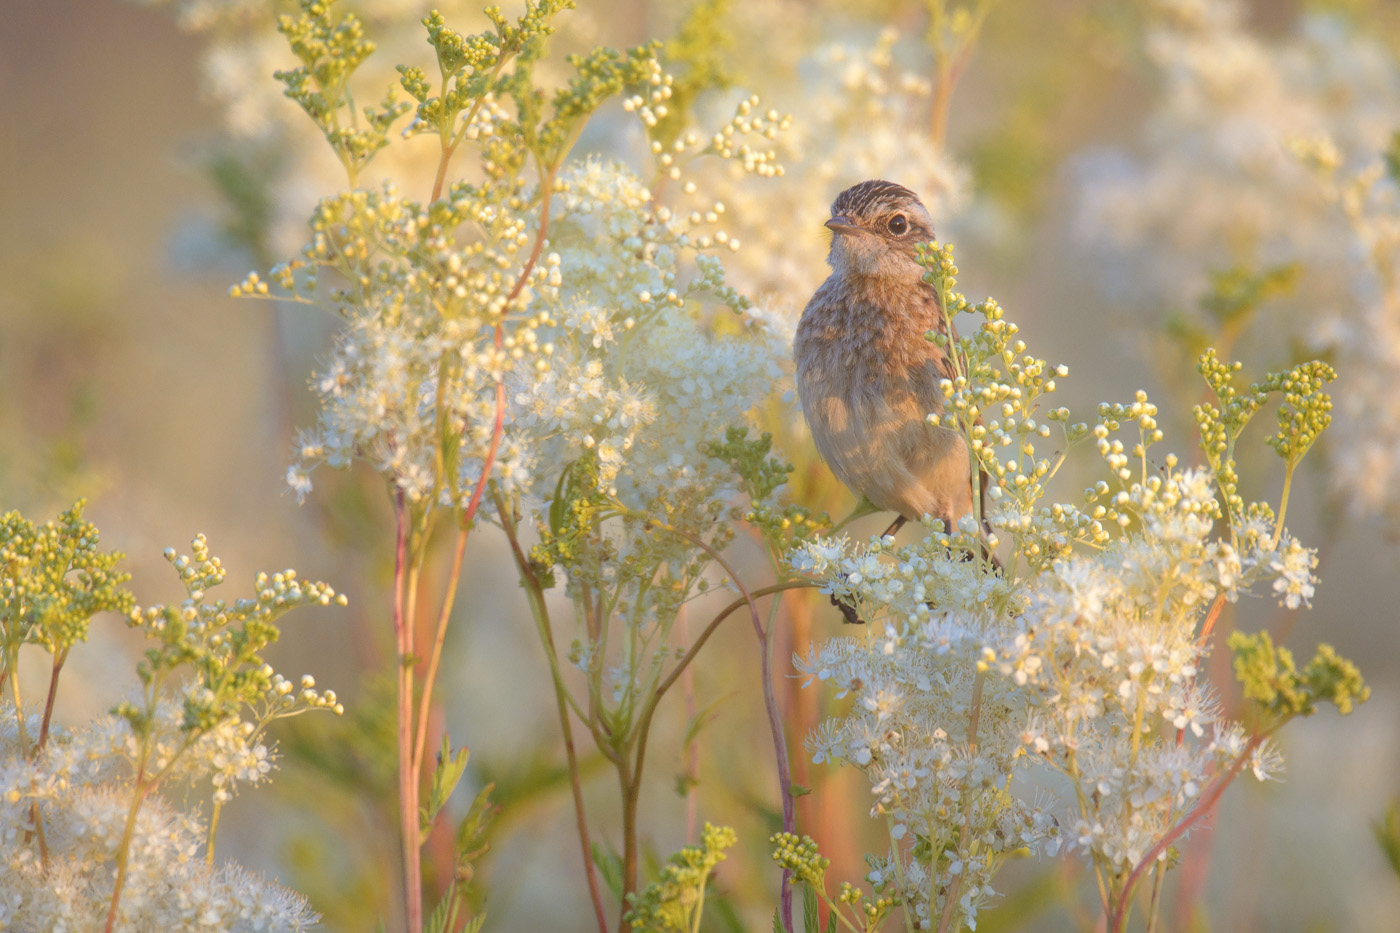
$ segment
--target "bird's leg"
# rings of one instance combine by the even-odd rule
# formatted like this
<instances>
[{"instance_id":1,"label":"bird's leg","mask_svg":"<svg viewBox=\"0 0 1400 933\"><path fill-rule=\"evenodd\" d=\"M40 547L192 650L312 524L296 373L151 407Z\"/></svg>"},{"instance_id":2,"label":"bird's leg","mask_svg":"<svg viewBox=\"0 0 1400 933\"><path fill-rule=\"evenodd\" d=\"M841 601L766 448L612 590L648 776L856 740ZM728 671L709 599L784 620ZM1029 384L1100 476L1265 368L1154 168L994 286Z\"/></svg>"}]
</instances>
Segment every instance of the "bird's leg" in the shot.
<instances>
[{"instance_id":1,"label":"bird's leg","mask_svg":"<svg viewBox=\"0 0 1400 933\"><path fill-rule=\"evenodd\" d=\"M866 496L862 495L851 512L839 522L830 530L829 534L834 535L850 523L865 516L881 511L879 507L873 504Z\"/></svg>"},{"instance_id":2,"label":"bird's leg","mask_svg":"<svg viewBox=\"0 0 1400 933\"><path fill-rule=\"evenodd\" d=\"M907 518L900 514L881 535L882 538L896 534L903 526L907 522Z\"/></svg>"}]
</instances>

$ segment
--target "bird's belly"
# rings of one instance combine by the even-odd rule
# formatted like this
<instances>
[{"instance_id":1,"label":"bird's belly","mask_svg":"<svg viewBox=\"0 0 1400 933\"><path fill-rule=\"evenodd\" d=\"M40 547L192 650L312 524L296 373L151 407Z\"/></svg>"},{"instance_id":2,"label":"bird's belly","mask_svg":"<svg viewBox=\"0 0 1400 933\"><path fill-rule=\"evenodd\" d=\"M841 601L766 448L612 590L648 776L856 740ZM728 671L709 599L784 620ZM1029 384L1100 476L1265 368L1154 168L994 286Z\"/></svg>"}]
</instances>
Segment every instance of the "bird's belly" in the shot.
<instances>
[{"instance_id":1,"label":"bird's belly","mask_svg":"<svg viewBox=\"0 0 1400 933\"><path fill-rule=\"evenodd\" d=\"M799 379L799 390L816 445L833 472L852 490L865 496L878 507L916 519L928 513L951 524L972 510L970 466L966 444L957 432L927 425L927 414L939 408L941 400L921 399L907 391L888 391L877 385L851 385L847 391L824 391L818 387L823 380Z\"/></svg>"}]
</instances>

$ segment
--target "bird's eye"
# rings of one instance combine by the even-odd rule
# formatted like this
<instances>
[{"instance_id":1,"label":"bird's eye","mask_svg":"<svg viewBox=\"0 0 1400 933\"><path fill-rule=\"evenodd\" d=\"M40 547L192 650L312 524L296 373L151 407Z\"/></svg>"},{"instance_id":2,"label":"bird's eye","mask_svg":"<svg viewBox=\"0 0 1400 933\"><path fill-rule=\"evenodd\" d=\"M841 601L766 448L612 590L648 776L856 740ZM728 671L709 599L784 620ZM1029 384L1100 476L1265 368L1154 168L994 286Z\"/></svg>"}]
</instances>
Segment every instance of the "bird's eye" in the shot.
<instances>
[{"instance_id":1,"label":"bird's eye","mask_svg":"<svg viewBox=\"0 0 1400 933\"><path fill-rule=\"evenodd\" d=\"M896 214L888 220L887 226L890 233L897 236L902 235L908 231L908 222L903 214Z\"/></svg>"}]
</instances>

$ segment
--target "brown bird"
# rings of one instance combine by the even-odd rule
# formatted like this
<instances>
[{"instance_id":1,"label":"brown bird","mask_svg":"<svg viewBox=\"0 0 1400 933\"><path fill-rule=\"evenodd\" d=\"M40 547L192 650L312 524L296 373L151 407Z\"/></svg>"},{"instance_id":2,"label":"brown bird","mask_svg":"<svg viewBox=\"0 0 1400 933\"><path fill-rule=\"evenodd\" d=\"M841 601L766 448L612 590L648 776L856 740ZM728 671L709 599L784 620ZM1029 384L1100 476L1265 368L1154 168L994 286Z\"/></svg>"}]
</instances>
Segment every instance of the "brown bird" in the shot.
<instances>
[{"instance_id":1,"label":"brown bird","mask_svg":"<svg viewBox=\"0 0 1400 933\"><path fill-rule=\"evenodd\" d=\"M912 190L888 181L871 179L844 190L833 203L827 225L834 233L827 261L833 270L806 306L796 332L794 348L798 393L819 454L842 482L880 508L900 514L885 534L895 533L904 521L930 515L943 521L946 532L956 531L959 519L973 511L973 487L968 449L959 432L927 424L926 415L943 412L944 397L938 382L956 376L948 352L924 337L931 330L956 340L956 335L916 258L915 244L934 241L931 215Z\"/></svg>"}]
</instances>

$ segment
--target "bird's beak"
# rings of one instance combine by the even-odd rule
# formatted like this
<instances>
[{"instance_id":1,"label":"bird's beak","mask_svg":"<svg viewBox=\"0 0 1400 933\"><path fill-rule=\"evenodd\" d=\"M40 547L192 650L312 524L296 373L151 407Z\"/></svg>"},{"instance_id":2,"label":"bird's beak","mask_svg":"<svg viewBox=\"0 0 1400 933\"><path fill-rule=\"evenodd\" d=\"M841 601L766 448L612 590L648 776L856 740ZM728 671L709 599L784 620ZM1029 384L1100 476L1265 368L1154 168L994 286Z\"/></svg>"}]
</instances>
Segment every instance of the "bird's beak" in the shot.
<instances>
[{"instance_id":1,"label":"bird's beak","mask_svg":"<svg viewBox=\"0 0 1400 933\"><path fill-rule=\"evenodd\" d=\"M850 217L846 215L835 215L825 223L825 226L837 234L843 234L858 233L862 232L860 227L858 227Z\"/></svg>"}]
</instances>

